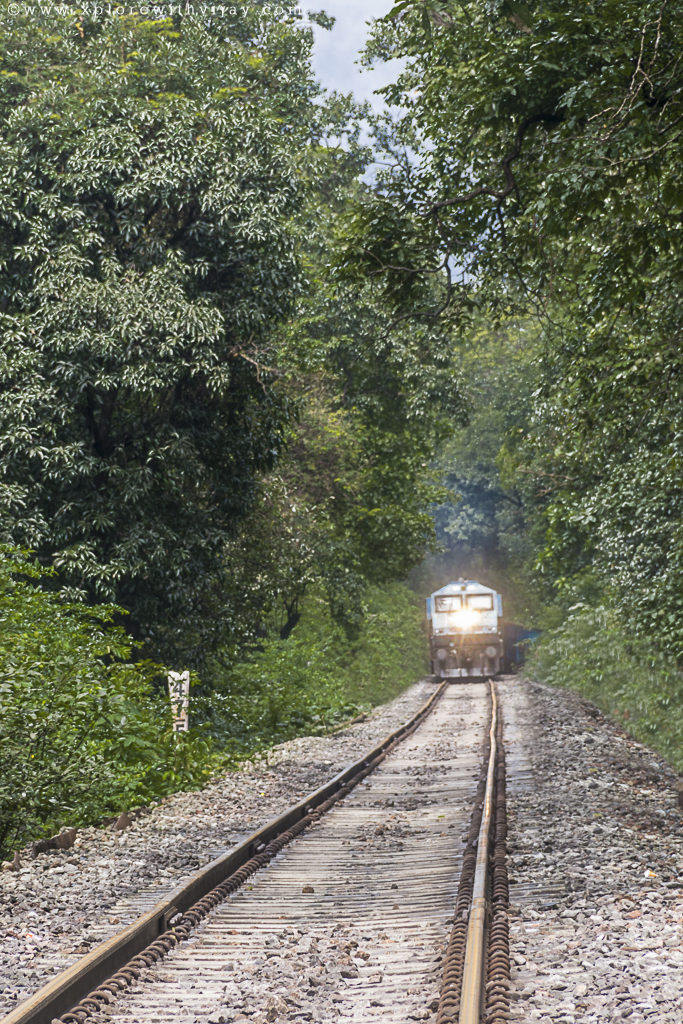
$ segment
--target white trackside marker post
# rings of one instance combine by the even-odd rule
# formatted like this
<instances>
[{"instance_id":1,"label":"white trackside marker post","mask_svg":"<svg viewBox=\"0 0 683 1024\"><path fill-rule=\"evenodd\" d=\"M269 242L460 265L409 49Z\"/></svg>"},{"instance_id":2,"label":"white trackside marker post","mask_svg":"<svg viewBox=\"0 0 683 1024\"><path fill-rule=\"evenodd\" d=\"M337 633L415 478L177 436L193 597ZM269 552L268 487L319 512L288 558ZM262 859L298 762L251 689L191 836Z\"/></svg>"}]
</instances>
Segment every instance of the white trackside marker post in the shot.
<instances>
[{"instance_id":1,"label":"white trackside marker post","mask_svg":"<svg viewBox=\"0 0 683 1024\"><path fill-rule=\"evenodd\" d=\"M169 696L173 718L173 731L177 734L188 731L189 725L190 679L190 671L178 672L169 670L168 677Z\"/></svg>"}]
</instances>

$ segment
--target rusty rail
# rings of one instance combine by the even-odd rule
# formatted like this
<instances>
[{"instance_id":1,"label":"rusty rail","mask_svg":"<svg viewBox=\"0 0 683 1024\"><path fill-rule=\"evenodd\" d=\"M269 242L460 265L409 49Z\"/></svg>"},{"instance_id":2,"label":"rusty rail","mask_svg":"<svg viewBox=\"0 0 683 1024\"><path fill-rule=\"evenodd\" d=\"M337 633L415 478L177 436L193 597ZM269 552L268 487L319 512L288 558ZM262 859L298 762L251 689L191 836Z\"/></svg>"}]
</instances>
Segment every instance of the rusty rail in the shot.
<instances>
[{"instance_id":1,"label":"rusty rail","mask_svg":"<svg viewBox=\"0 0 683 1024\"><path fill-rule=\"evenodd\" d=\"M444 972L436 1024L479 1024L484 1014L487 1024L500 1024L507 1019L510 983L506 849L505 761L502 740L502 723L495 686L491 681L491 719L486 770L480 781L464 855L452 929L444 960Z\"/></svg>"},{"instance_id":2,"label":"rusty rail","mask_svg":"<svg viewBox=\"0 0 683 1024\"><path fill-rule=\"evenodd\" d=\"M502 716L499 715L497 729L497 751L494 842L491 899L491 918L489 923L486 990L486 1024L505 1024L509 1018L511 978L509 931L509 890L507 866L507 842L506 771Z\"/></svg>"},{"instance_id":3,"label":"rusty rail","mask_svg":"<svg viewBox=\"0 0 683 1024\"><path fill-rule=\"evenodd\" d=\"M271 860L283 847L320 817L376 768L396 745L413 732L429 714L449 684L444 681L412 718L357 761L351 764L327 783L198 872L182 887L122 931L97 947L26 1000L2 1020L0 1024L81 1024L133 982L144 968L163 958L168 951L186 939L197 924L222 900L242 885L252 874Z\"/></svg>"},{"instance_id":4,"label":"rusty rail","mask_svg":"<svg viewBox=\"0 0 683 1024\"><path fill-rule=\"evenodd\" d=\"M487 899L489 848L489 841L494 819L494 789L496 762L498 702L494 685L490 682L492 705L490 735L490 746L483 811L478 838L476 863L468 925L459 1018L459 1024L479 1024L483 993L484 959L484 945L488 908Z\"/></svg>"}]
</instances>

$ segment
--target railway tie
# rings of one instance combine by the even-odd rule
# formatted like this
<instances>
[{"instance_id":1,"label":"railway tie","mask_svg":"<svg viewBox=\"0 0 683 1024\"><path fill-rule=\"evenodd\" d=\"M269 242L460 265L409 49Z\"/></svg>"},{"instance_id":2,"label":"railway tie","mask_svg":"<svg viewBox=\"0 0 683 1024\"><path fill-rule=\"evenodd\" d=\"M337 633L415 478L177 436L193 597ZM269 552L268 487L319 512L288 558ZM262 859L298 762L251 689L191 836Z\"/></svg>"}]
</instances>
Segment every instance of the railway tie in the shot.
<instances>
[{"instance_id":1,"label":"railway tie","mask_svg":"<svg viewBox=\"0 0 683 1024\"><path fill-rule=\"evenodd\" d=\"M215 1016L227 990L252 1009L270 993L255 993L236 970L228 979L225 965L249 963L269 942L274 964L285 934L306 935L327 950L330 976L339 981L338 959L350 961L336 994L323 984L309 998L350 1020L404 1024L417 1005L436 1011L438 1024L500 1024L506 1017L508 993L504 786L500 720L492 719L482 773L482 736L488 732L488 685L442 685L413 720L320 790L240 844L241 855L226 854L152 913L138 931L148 938L150 924L162 931L126 957L132 946L118 937L89 953L90 973L78 964L44 988L6 1018L1 1024L76 1024L105 1021L120 1024L206 1019L207 1005ZM489 925L489 956L477 931L476 922ZM440 953L450 920L453 929L442 963ZM360 949L361 958L338 953L342 949ZM476 1016L461 1015L474 999ZM303 1017L317 1024L327 1024L327 1017ZM493 887L489 893L489 860L493 865ZM135 938L135 924L124 930ZM115 947L109 961L106 947Z\"/></svg>"}]
</instances>

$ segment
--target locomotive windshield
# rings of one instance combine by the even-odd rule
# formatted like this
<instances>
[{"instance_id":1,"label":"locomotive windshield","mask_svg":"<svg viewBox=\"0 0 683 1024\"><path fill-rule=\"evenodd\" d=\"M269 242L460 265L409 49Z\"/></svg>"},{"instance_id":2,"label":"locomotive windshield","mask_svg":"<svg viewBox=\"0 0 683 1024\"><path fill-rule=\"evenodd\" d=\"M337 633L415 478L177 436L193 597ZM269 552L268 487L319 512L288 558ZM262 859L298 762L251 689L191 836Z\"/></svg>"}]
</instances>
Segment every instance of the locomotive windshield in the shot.
<instances>
[{"instance_id":1,"label":"locomotive windshield","mask_svg":"<svg viewBox=\"0 0 683 1024\"><path fill-rule=\"evenodd\" d=\"M438 612L448 612L459 611L462 606L462 599L461 595L449 595L445 596L437 596L435 600L435 610Z\"/></svg>"},{"instance_id":2,"label":"locomotive windshield","mask_svg":"<svg viewBox=\"0 0 683 1024\"><path fill-rule=\"evenodd\" d=\"M469 594L466 599L468 608L475 610L484 611L493 610L493 594Z\"/></svg>"}]
</instances>

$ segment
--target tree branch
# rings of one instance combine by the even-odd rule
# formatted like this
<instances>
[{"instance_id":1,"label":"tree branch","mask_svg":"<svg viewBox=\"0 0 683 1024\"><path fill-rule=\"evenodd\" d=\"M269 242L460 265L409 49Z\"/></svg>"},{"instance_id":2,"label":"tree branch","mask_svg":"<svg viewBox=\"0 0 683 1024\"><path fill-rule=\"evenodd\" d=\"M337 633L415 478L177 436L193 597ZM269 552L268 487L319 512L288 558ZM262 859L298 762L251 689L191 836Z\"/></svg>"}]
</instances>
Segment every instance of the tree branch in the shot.
<instances>
[{"instance_id":1,"label":"tree branch","mask_svg":"<svg viewBox=\"0 0 683 1024\"><path fill-rule=\"evenodd\" d=\"M505 188L496 190L485 184L480 184L467 193L439 201L427 209L423 215L427 217L432 216L443 208L467 203L480 196L485 195L496 199L500 202L517 190L517 183L512 170L512 164L521 154L524 139L530 129L538 124L558 124L563 120L560 115L549 113L540 113L524 118L516 131L514 144L511 150L503 159L500 164L507 183Z\"/></svg>"}]
</instances>

